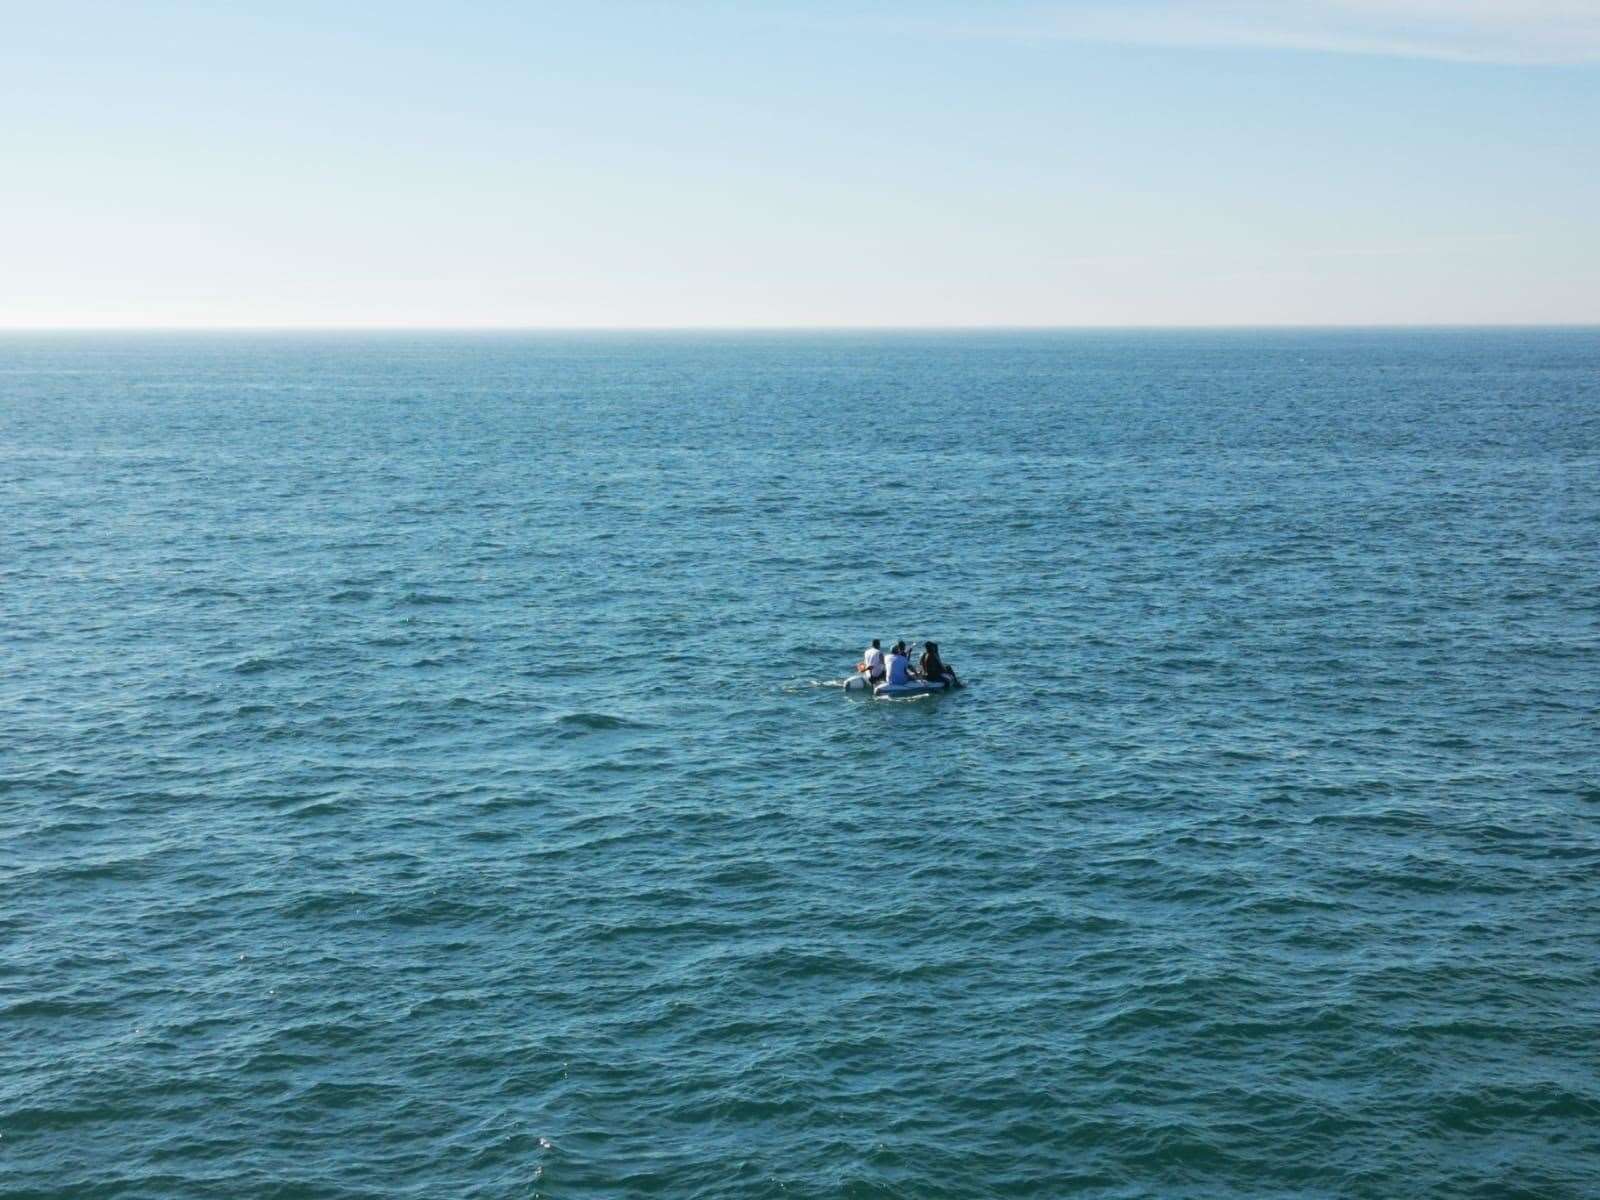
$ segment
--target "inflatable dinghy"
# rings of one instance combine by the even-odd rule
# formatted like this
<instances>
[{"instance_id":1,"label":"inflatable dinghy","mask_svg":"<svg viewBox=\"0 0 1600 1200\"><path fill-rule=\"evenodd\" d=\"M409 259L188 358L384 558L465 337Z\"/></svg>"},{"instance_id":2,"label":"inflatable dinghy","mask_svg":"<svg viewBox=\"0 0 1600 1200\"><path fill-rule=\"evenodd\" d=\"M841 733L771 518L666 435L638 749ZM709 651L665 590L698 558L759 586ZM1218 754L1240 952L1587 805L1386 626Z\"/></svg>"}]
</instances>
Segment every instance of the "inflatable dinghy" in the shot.
<instances>
[{"instance_id":1,"label":"inflatable dinghy","mask_svg":"<svg viewBox=\"0 0 1600 1200\"><path fill-rule=\"evenodd\" d=\"M873 689L874 696L881 698L894 698L911 697L947 691L951 686L947 679L931 680L913 679L901 684L882 683Z\"/></svg>"},{"instance_id":2,"label":"inflatable dinghy","mask_svg":"<svg viewBox=\"0 0 1600 1200\"><path fill-rule=\"evenodd\" d=\"M845 680L843 686L846 691L871 691L874 696L885 698L897 698L917 696L950 690L949 680L930 681L917 679L912 679L902 684L892 685L882 682L873 687L865 673L859 673Z\"/></svg>"}]
</instances>

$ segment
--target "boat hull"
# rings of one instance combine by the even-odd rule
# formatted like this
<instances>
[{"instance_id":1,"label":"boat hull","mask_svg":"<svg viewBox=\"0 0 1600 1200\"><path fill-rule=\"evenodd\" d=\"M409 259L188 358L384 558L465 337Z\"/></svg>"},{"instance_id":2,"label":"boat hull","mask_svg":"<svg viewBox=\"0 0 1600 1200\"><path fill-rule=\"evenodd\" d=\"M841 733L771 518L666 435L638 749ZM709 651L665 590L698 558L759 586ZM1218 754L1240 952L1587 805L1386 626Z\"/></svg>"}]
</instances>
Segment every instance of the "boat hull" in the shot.
<instances>
[{"instance_id":1,"label":"boat hull","mask_svg":"<svg viewBox=\"0 0 1600 1200\"><path fill-rule=\"evenodd\" d=\"M949 690L951 684L946 680L913 680L903 684L881 684L873 689L874 696L880 698L902 698L939 693Z\"/></svg>"}]
</instances>

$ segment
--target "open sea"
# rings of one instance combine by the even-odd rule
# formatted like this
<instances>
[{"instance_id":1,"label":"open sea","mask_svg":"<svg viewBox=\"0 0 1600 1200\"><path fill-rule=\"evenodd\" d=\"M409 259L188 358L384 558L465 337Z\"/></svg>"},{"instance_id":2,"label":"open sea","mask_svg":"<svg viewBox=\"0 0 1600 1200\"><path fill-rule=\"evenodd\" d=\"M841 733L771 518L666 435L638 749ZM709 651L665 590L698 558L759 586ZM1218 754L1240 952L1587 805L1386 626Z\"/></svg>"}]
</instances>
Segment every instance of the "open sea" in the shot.
<instances>
[{"instance_id":1,"label":"open sea","mask_svg":"<svg viewBox=\"0 0 1600 1200\"><path fill-rule=\"evenodd\" d=\"M1184 333L35 335L0 336L0 1192L6 1199L769 1198L1573 1198L1600 1197L1600 329ZM912 702L863 699L839 688L870 638L936 639L969 688Z\"/></svg>"}]
</instances>

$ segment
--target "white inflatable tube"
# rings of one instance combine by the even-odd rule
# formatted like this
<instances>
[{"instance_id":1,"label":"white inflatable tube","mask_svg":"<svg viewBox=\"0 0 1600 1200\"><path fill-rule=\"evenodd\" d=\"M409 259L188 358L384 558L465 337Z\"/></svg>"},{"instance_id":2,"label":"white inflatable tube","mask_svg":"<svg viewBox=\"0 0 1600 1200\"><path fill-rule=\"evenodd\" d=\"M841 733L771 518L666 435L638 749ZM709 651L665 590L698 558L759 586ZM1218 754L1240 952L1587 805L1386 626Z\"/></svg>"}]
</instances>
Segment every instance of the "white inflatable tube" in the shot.
<instances>
[{"instance_id":1,"label":"white inflatable tube","mask_svg":"<svg viewBox=\"0 0 1600 1200\"><path fill-rule=\"evenodd\" d=\"M903 684L881 684L872 690L875 697L888 698L909 697L946 691L950 688L949 680L941 679L936 681L924 680L911 680Z\"/></svg>"}]
</instances>

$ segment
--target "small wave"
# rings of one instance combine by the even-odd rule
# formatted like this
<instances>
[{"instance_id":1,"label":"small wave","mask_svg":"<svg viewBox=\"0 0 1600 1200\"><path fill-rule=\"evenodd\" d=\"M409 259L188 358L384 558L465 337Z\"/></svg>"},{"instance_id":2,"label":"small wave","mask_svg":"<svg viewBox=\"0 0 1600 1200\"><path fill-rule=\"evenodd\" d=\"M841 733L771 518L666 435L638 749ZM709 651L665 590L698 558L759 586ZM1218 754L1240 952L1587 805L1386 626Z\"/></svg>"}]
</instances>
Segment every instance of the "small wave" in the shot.
<instances>
[{"instance_id":1,"label":"small wave","mask_svg":"<svg viewBox=\"0 0 1600 1200\"><path fill-rule=\"evenodd\" d=\"M53 1018L78 1017L110 1011L115 1007L109 1000L50 997L33 997L16 1001L0 1009L0 1015L10 1019L29 1017Z\"/></svg>"},{"instance_id":2,"label":"small wave","mask_svg":"<svg viewBox=\"0 0 1600 1200\"><path fill-rule=\"evenodd\" d=\"M561 715L553 722L558 728L576 735L592 732L626 729L648 729L647 725L609 714L594 712L576 712Z\"/></svg>"},{"instance_id":3,"label":"small wave","mask_svg":"<svg viewBox=\"0 0 1600 1200\"><path fill-rule=\"evenodd\" d=\"M1427 827L1428 818L1423 814L1404 809L1390 808L1384 810L1339 812L1319 814L1311 818L1312 825L1328 825L1375 828L1406 829Z\"/></svg>"},{"instance_id":4,"label":"small wave","mask_svg":"<svg viewBox=\"0 0 1600 1200\"><path fill-rule=\"evenodd\" d=\"M317 799L295 806L279 808L286 817L297 818L305 818L331 816L338 814L342 806L334 799Z\"/></svg>"},{"instance_id":5,"label":"small wave","mask_svg":"<svg viewBox=\"0 0 1600 1200\"><path fill-rule=\"evenodd\" d=\"M245 658L234 665L232 669L237 674L251 675L258 674L293 666L293 660L285 655L257 655Z\"/></svg>"},{"instance_id":6,"label":"small wave","mask_svg":"<svg viewBox=\"0 0 1600 1200\"><path fill-rule=\"evenodd\" d=\"M294 1097L294 1105L336 1112L356 1106L381 1102L391 1094L394 1085L385 1083L353 1082L326 1080L319 1080Z\"/></svg>"},{"instance_id":7,"label":"small wave","mask_svg":"<svg viewBox=\"0 0 1600 1200\"><path fill-rule=\"evenodd\" d=\"M281 915L292 920L327 917L338 914L359 911L369 905L374 898L367 893L356 891L323 891L303 894L293 897L281 911Z\"/></svg>"}]
</instances>

